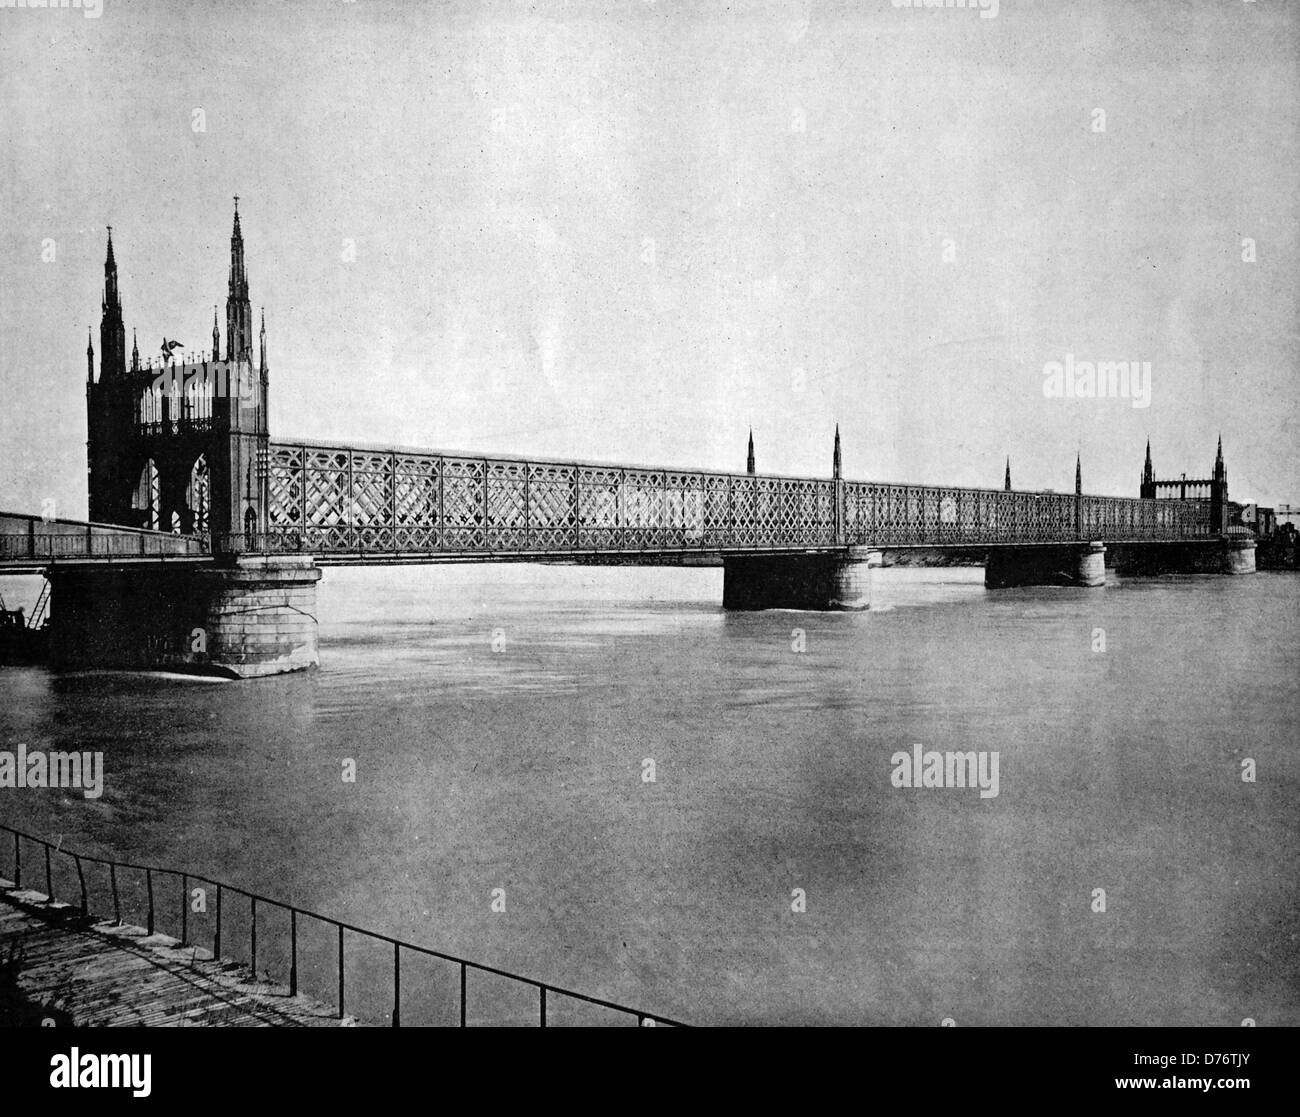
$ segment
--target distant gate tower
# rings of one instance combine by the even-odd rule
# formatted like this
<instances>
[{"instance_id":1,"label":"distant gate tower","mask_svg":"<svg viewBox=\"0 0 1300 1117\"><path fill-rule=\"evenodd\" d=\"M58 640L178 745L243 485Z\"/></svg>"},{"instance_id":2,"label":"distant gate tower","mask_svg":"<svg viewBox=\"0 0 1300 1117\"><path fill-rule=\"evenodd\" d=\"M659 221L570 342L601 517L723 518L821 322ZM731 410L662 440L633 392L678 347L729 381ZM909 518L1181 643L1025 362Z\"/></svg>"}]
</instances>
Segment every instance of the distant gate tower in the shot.
<instances>
[{"instance_id":1,"label":"distant gate tower","mask_svg":"<svg viewBox=\"0 0 1300 1117\"><path fill-rule=\"evenodd\" d=\"M93 343L88 346L87 394L89 515L92 521L219 537L267 531L268 373L264 311L259 338L258 366L253 367L252 312L236 196L226 312L227 333L224 360L214 315L211 353L177 354L178 343L165 340L159 358L142 363L134 340L129 369L126 364L125 333L111 227L108 238L102 308L99 378L95 377Z\"/></svg>"}]
</instances>

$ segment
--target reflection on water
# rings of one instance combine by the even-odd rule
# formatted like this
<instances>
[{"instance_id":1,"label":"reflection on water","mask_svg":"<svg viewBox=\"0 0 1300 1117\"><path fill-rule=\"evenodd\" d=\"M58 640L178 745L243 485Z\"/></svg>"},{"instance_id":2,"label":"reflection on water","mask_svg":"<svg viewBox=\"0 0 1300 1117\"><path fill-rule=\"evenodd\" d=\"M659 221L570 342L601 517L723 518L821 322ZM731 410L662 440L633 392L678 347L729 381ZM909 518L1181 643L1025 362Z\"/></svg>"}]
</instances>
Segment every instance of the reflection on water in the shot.
<instances>
[{"instance_id":1,"label":"reflection on water","mask_svg":"<svg viewBox=\"0 0 1300 1117\"><path fill-rule=\"evenodd\" d=\"M1085 589L984 590L979 569L875 571L869 613L721 612L721 571L504 566L327 570L319 588L322 669L308 674L218 685L186 679L108 673L53 677L38 668L0 670L0 747L102 749L107 773L101 800L58 791L0 791L0 820L81 848L200 871L401 937L645 1009L698 1022L1137 1024L1298 1024L1296 685L1300 583L1288 576L1156 579ZM889 756L912 747L1000 752L1000 793L891 787ZM8 579L0 590L20 604L36 583ZM1240 781L1244 757L1257 760L1258 783ZM1095 888L1106 889L1107 912L1091 911ZM491 911L492 889L505 889L506 911ZM807 895L807 912L791 911L793 889ZM355 785L341 779L345 759L357 764Z\"/></svg>"}]
</instances>

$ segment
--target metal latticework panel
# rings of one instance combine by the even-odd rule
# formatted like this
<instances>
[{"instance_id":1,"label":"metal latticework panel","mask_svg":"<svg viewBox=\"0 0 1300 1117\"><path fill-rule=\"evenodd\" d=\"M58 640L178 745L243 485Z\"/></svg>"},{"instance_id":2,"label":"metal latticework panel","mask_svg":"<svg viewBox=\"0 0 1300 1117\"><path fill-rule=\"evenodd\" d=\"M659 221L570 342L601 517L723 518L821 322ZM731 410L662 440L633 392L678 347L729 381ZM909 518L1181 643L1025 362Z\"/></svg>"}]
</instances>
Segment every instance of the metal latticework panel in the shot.
<instances>
[{"instance_id":1,"label":"metal latticework panel","mask_svg":"<svg viewBox=\"0 0 1300 1117\"><path fill-rule=\"evenodd\" d=\"M562 554L568 552L646 552L798 549L843 546L953 546L1008 543L1193 539L1213 536L1209 501L1115 498L1063 494L644 469L273 442L268 458L269 526L277 549L331 553Z\"/></svg>"}]
</instances>

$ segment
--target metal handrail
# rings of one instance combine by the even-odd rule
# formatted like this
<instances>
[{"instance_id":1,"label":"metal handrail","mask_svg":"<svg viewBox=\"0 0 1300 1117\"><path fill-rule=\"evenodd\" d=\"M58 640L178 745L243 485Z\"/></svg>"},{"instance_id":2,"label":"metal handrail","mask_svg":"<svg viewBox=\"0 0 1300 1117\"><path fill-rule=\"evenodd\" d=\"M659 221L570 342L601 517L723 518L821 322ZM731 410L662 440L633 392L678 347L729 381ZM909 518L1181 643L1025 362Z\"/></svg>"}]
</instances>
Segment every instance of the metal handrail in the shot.
<instances>
[{"instance_id":1,"label":"metal handrail","mask_svg":"<svg viewBox=\"0 0 1300 1117\"><path fill-rule=\"evenodd\" d=\"M140 558L162 559L206 555L206 542L200 537L131 531L127 529L117 533L100 531L92 535L81 533L0 533L0 561L26 560L30 561L87 558Z\"/></svg>"},{"instance_id":2,"label":"metal handrail","mask_svg":"<svg viewBox=\"0 0 1300 1117\"><path fill-rule=\"evenodd\" d=\"M115 922L122 924L117 869L145 872L148 901L147 934L154 935L156 910L153 882L154 874L177 877L182 879L181 926L180 945L187 945L190 881L216 887L213 959L221 958L221 912L223 893L228 892L251 901L250 951L251 967L256 977L257 945L257 904L265 904L290 913L290 953L289 996L298 992L297 951L297 920L301 916L337 929L338 989L338 1019L345 1017L345 931L393 946L394 1001L391 1017L392 1027L400 1027L401 955L402 950L456 964L460 969L459 1027L467 1027L467 976L469 970L498 976L539 991L539 1026L547 1027L547 993L557 995L636 1017L640 1027L649 1024L687 1027L682 1022L564 988L367 929L195 873L78 853L2 823L0 829L13 837L14 888L22 888L22 841L31 842L43 848L46 901L53 901L52 854L59 854L75 861L81 897L80 912L89 917L83 862L109 867Z\"/></svg>"}]
</instances>

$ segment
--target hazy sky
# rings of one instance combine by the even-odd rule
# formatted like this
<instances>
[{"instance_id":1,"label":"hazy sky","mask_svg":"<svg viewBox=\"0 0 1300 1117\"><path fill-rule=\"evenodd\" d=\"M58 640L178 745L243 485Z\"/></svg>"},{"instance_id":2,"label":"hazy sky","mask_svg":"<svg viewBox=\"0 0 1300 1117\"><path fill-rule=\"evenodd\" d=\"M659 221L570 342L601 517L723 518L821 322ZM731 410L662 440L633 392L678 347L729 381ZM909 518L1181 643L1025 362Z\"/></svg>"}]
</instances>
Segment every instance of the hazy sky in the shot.
<instances>
[{"instance_id":1,"label":"hazy sky","mask_svg":"<svg viewBox=\"0 0 1300 1117\"><path fill-rule=\"evenodd\" d=\"M1159 475L1208 474L1221 429L1233 498L1300 502L1297 432L1297 117L1300 4L1285 0L1001 1L995 19L970 10L898 10L890 0L720 5L637 0L599 4L103 0L103 11L1 9L0 508L34 512L52 495L64 515L85 515L85 341L98 331L105 225L113 224L126 323L151 355L164 335L207 348L214 303L223 323L233 194L240 194L252 300L267 311L272 434L740 470L752 424L760 471L828 475L834 422L840 422L848 477L1000 486L1008 452L1017 486L1072 489L1075 449L1083 451L1085 490L1135 496L1147 436ZM1150 406L1123 399L1045 399L1043 366L1073 359L1151 362Z\"/></svg>"}]
</instances>

